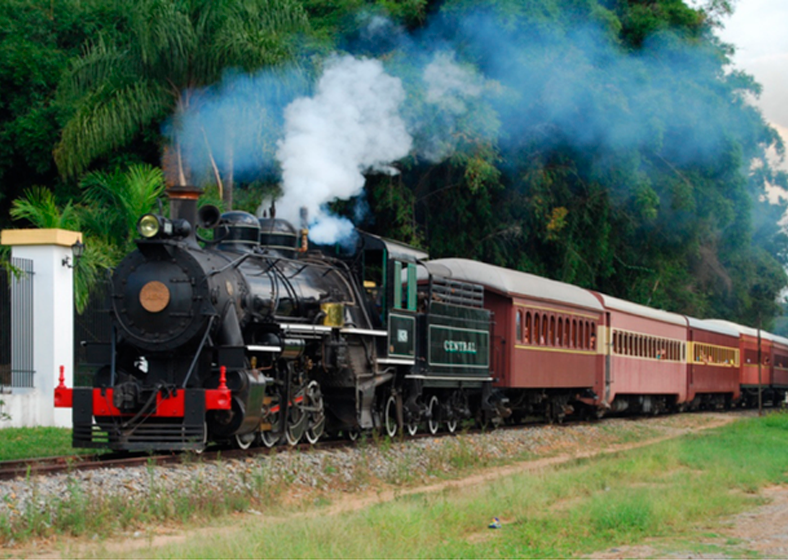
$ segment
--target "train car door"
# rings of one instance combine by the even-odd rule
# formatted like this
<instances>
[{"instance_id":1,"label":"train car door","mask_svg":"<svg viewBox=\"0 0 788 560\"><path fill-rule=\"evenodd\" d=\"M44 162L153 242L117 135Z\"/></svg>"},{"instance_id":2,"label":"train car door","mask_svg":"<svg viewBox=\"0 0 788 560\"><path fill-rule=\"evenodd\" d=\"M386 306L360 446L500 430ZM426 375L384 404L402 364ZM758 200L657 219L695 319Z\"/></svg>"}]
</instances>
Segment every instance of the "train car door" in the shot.
<instances>
[{"instance_id":1,"label":"train car door","mask_svg":"<svg viewBox=\"0 0 788 560\"><path fill-rule=\"evenodd\" d=\"M416 264L393 260L390 267L391 273L391 280L389 284L390 303L388 321L388 358L415 359L416 343L416 323L417 285Z\"/></svg>"},{"instance_id":2,"label":"train car door","mask_svg":"<svg viewBox=\"0 0 788 560\"><path fill-rule=\"evenodd\" d=\"M604 374L605 378L603 402L609 402L610 394L610 387L614 380L613 377L613 362L611 357L616 348L616 345L621 342L616 340L616 339L611 322L611 317L610 312L605 312L605 323L607 327L607 332L608 344L605 345L604 350Z\"/></svg>"}]
</instances>

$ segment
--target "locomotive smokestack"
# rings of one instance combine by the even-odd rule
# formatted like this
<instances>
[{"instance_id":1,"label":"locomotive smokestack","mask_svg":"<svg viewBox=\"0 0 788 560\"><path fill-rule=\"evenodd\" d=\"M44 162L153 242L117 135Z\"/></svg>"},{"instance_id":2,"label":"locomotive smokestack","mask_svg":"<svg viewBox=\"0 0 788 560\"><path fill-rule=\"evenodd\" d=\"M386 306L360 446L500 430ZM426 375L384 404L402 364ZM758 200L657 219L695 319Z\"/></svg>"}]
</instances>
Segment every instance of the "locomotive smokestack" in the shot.
<instances>
[{"instance_id":1,"label":"locomotive smokestack","mask_svg":"<svg viewBox=\"0 0 788 560\"><path fill-rule=\"evenodd\" d=\"M200 187L180 185L180 186L169 186L166 191L170 202L170 220L182 219L188 221L193 228L197 225L197 201L203 191Z\"/></svg>"},{"instance_id":2,"label":"locomotive smokestack","mask_svg":"<svg viewBox=\"0 0 788 560\"><path fill-rule=\"evenodd\" d=\"M308 250L308 212L307 207L304 206L300 208L301 230L301 247L299 248L299 252L304 253Z\"/></svg>"}]
</instances>

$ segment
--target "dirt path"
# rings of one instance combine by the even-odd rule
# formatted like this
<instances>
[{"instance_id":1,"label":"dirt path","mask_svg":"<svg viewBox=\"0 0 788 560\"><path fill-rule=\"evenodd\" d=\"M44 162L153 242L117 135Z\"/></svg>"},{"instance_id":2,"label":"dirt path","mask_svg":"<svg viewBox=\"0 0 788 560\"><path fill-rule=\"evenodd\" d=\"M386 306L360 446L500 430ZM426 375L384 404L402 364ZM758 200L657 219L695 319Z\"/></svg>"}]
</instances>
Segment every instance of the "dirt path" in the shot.
<instances>
[{"instance_id":1,"label":"dirt path","mask_svg":"<svg viewBox=\"0 0 788 560\"><path fill-rule=\"evenodd\" d=\"M298 517L307 517L336 515L360 510L407 495L440 492L448 489L474 486L513 474L533 472L578 459L595 457L648 446L684 435L719 427L736 420L735 416L719 414L702 426L669 428L664 435L632 443L613 445L591 451L585 449L575 448L552 457L521 462L501 467L489 468L466 478L407 488L387 486L380 490L337 495L330 506L293 514L286 517L276 517L253 512L232 516L232 526L239 527L243 518L254 516L268 523L274 523ZM736 546L731 546L731 557L743 557L747 548L770 558L788 558L788 488L776 487L764 490L764 496L770 500L770 504L732 518L722 537L708 540L709 544L720 545L735 541ZM160 528L136 533L132 536L99 543L87 542L83 539L62 539L58 542L39 543L37 546L0 552L10 553L11 557L40 558L54 558L84 556L93 557L108 553L126 552L151 547L155 548L200 539L219 527L210 526L186 531ZM700 558L705 556L685 552L666 553L659 542L642 546L614 548L591 556L595 558L646 558L663 557ZM220 528L224 535L235 528L224 525Z\"/></svg>"}]
</instances>

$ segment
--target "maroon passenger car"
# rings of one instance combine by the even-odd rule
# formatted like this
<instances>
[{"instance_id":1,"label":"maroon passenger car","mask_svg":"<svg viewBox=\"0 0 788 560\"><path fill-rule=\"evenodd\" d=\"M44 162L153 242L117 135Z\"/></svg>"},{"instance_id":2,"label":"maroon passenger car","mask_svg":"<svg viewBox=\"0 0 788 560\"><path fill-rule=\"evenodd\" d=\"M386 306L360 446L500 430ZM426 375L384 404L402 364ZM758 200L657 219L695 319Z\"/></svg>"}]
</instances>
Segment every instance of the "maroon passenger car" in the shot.
<instances>
[{"instance_id":1,"label":"maroon passenger car","mask_svg":"<svg viewBox=\"0 0 788 560\"><path fill-rule=\"evenodd\" d=\"M651 308L592 291L605 308L605 324L606 360L602 404L613 412L631 411L635 412L652 413L676 409L687 401L687 371L686 364L687 320L683 316Z\"/></svg>"},{"instance_id":2,"label":"maroon passenger car","mask_svg":"<svg viewBox=\"0 0 788 560\"><path fill-rule=\"evenodd\" d=\"M732 328L740 333L740 382L743 404L748 407L757 406L759 389L762 391L764 400L777 400L780 393L773 391L774 373L773 363L774 335L765 331L722 320L708 320L708 322ZM760 354L760 365L758 358Z\"/></svg>"},{"instance_id":3,"label":"maroon passenger car","mask_svg":"<svg viewBox=\"0 0 788 560\"><path fill-rule=\"evenodd\" d=\"M688 378L687 400L691 409L708 409L723 406L728 409L740 396L740 361L739 332L729 326L687 317L689 328L689 349L687 358Z\"/></svg>"}]
</instances>

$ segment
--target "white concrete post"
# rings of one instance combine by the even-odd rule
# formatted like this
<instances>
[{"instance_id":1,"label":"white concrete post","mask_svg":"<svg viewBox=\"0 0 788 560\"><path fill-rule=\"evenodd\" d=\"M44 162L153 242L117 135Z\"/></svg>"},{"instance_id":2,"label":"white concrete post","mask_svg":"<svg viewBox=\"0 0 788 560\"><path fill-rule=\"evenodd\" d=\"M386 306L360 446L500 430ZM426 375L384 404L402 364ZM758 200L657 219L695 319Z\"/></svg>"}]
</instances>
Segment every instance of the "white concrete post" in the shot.
<instances>
[{"instance_id":1,"label":"white concrete post","mask_svg":"<svg viewBox=\"0 0 788 560\"><path fill-rule=\"evenodd\" d=\"M21 401L37 410L17 411L27 417L23 425L32 425L72 427L71 409L54 409L54 388L59 383L59 365L65 365L65 382L68 387L73 387L74 360L73 351L74 298L73 271L67 264L73 265L72 245L83 238L81 233L57 229L29 229L25 230L3 230L0 243L12 246L12 257L33 260L34 336L33 346L34 356L34 394L30 395L30 390L18 389L2 398L10 405L6 409L11 415L12 424L19 425L14 419L15 413L14 398L18 393Z\"/></svg>"}]
</instances>

